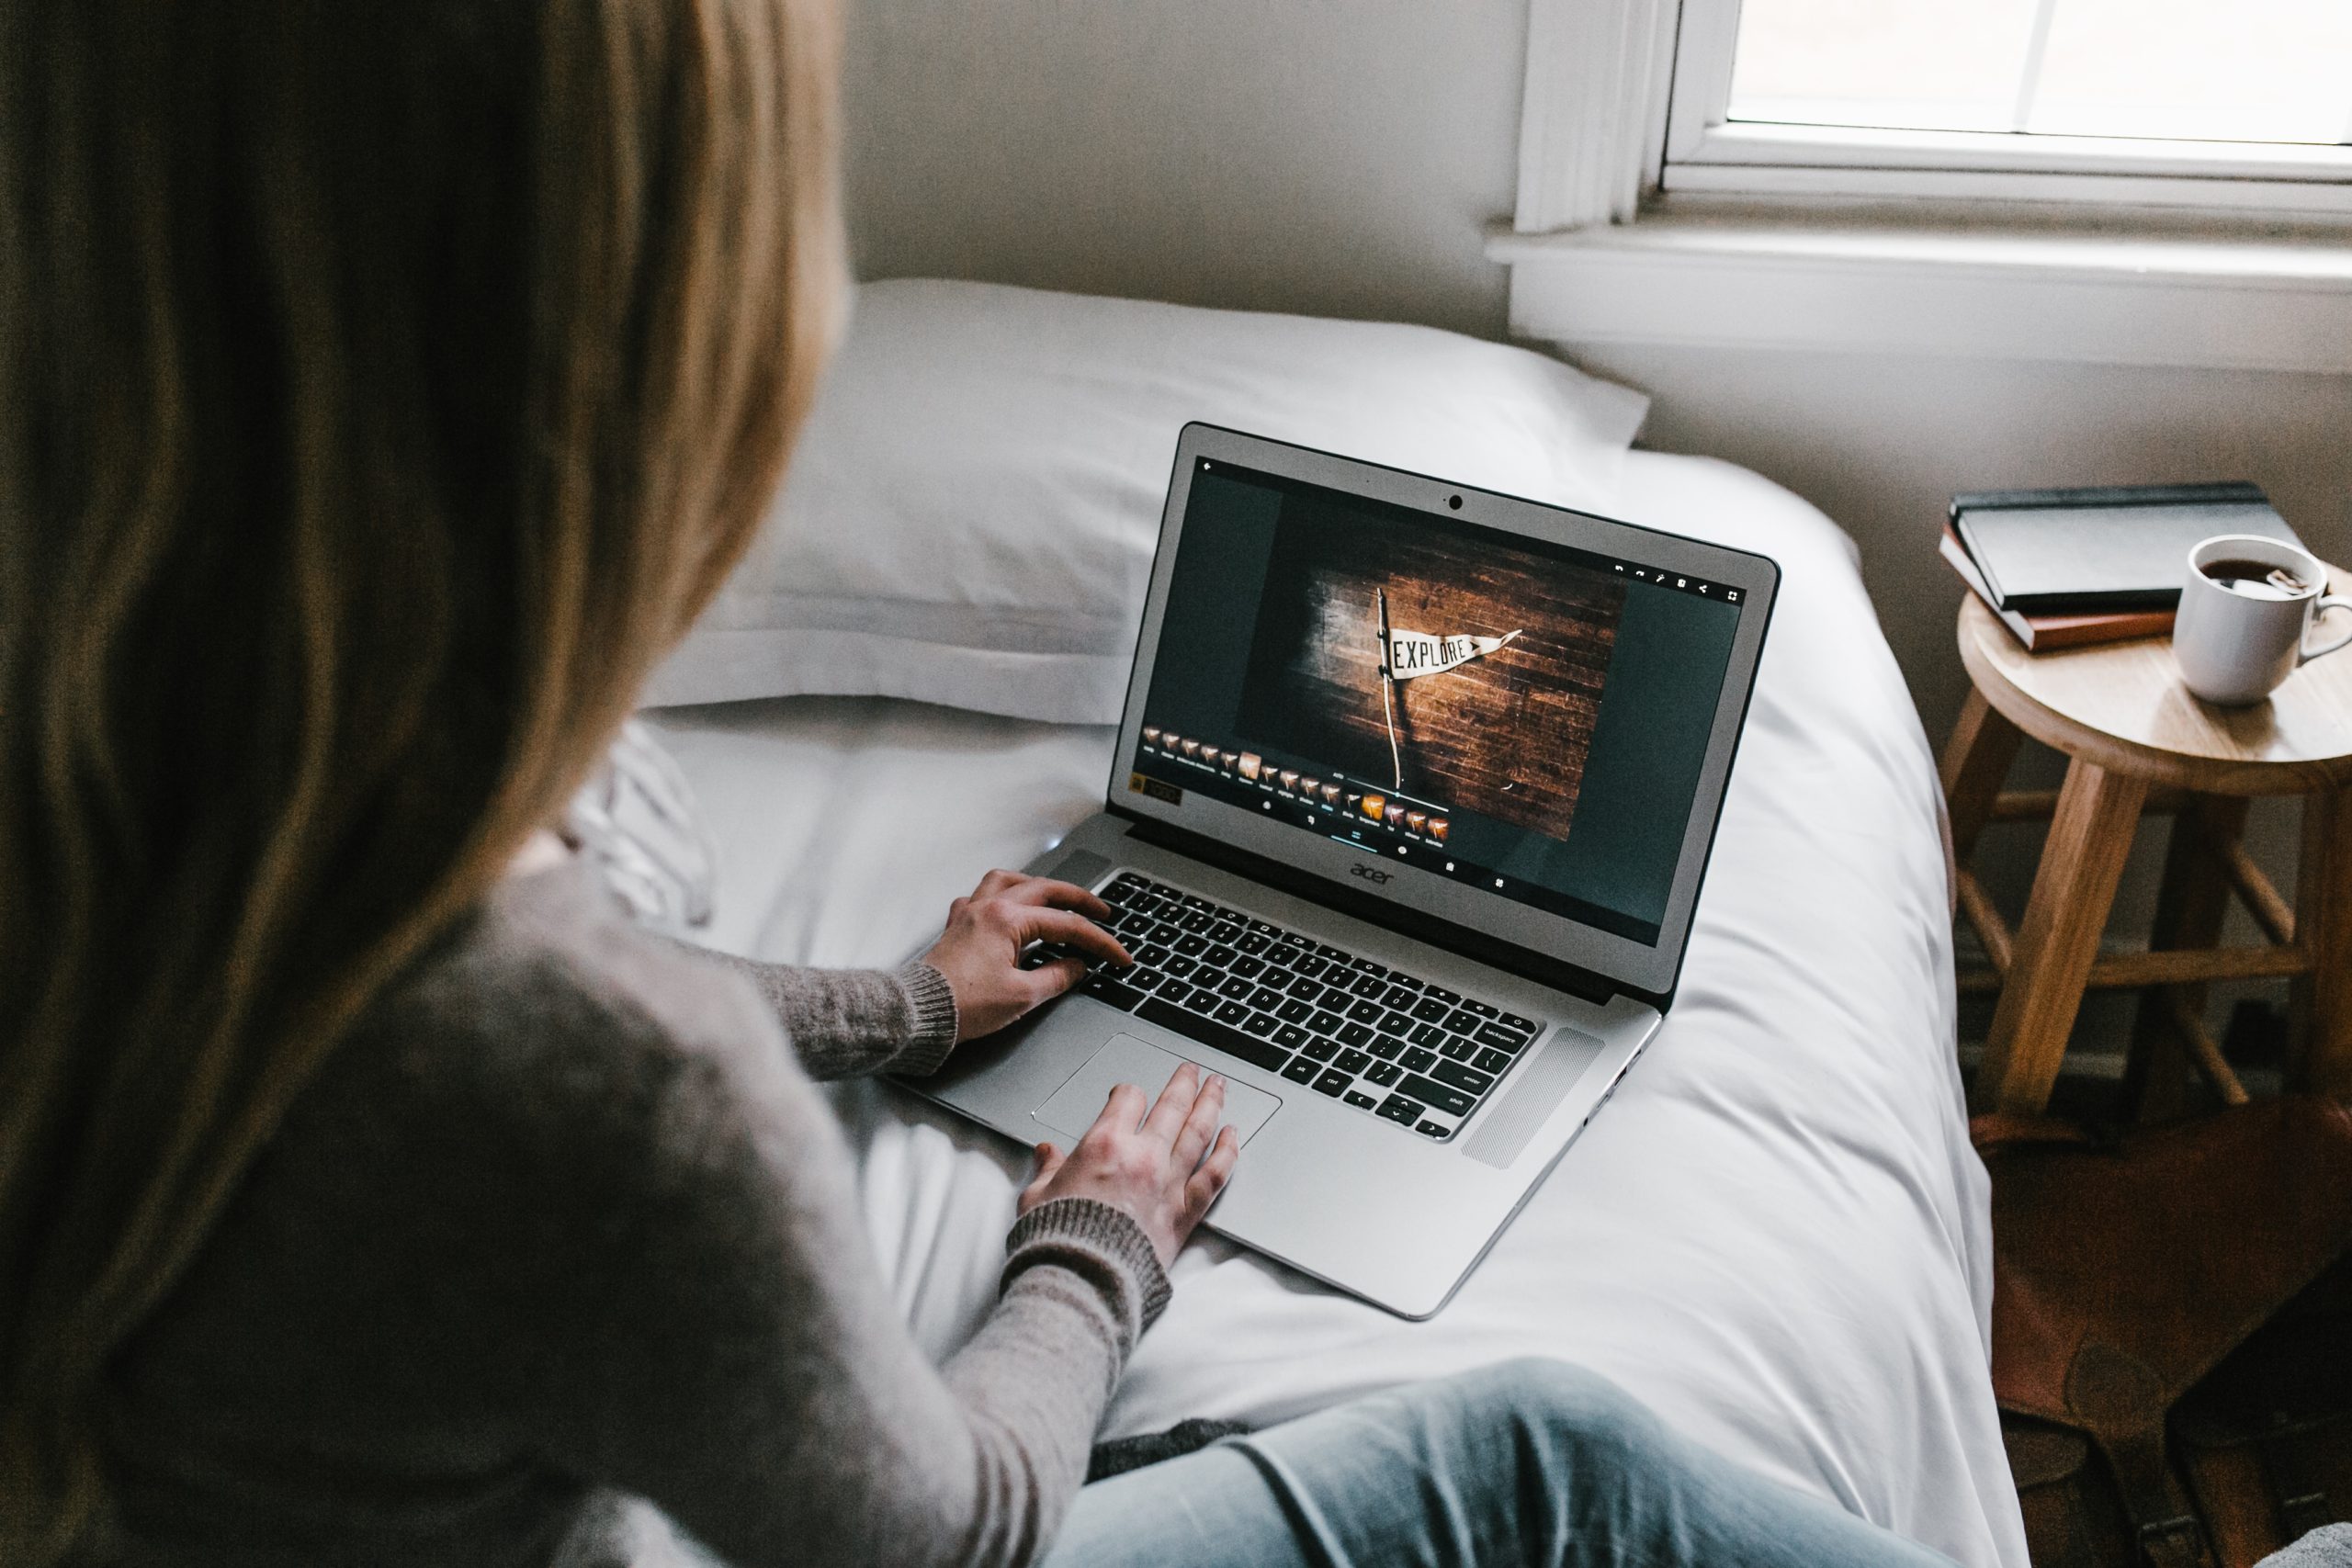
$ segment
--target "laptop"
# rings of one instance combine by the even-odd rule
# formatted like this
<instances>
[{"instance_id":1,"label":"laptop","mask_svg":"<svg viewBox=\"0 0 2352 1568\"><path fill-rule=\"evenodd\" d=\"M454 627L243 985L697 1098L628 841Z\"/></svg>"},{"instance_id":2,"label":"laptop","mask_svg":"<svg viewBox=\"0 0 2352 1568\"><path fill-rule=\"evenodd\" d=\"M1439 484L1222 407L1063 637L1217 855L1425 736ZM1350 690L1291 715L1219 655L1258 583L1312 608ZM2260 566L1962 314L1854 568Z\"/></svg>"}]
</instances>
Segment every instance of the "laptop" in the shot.
<instances>
[{"instance_id":1,"label":"laptop","mask_svg":"<svg viewBox=\"0 0 2352 1568\"><path fill-rule=\"evenodd\" d=\"M1204 1222L1216 1233L1410 1319L1436 1314L1610 1095L1670 1008L1779 581L1766 557L1195 423L1181 433L1105 806L1026 868L1096 890L1135 967L1094 971L1077 989L907 1087L1023 1143L1075 1141L1121 1081L1156 1094L1184 1060L1228 1079L1225 1116L1244 1140L1235 1174Z\"/></svg>"}]
</instances>

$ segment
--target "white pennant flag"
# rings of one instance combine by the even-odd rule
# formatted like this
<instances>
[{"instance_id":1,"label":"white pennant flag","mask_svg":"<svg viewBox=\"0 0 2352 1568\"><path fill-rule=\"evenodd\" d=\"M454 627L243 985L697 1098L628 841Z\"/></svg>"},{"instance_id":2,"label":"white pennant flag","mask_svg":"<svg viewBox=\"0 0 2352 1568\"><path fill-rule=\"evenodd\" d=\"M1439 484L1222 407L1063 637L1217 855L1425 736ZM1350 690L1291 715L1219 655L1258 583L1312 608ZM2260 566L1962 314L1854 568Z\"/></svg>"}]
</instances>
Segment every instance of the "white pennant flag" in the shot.
<instances>
[{"instance_id":1,"label":"white pennant flag","mask_svg":"<svg viewBox=\"0 0 2352 1568\"><path fill-rule=\"evenodd\" d=\"M1443 637L1398 628L1390 633L1391 671L1396 680L1405 680L1448 671L1476 658L1493 653L1522 634L1519 629L1501 637L1459 635Z\"/></svg>"}]
</instances>

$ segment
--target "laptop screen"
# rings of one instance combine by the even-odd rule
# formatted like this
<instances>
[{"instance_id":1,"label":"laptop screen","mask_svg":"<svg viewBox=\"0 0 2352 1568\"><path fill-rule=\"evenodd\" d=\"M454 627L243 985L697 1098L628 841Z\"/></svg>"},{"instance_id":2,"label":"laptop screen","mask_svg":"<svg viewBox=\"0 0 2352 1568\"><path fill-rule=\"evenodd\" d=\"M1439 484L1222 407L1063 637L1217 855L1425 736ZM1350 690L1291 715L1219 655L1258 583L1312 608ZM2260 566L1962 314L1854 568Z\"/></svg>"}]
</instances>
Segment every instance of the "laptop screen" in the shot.
<instances>
[{"instance_id":1,"label":"laptop screen","mask_svg":"<svg viewBox=\"0 0 2352 1568\"><path fill-rule=\"evenodd\" d=\"M1657 944L1668 908L1741 620L1739 586L1195 456L1128 785L1164 801L1190 792L1643 944Z\"/></svg>"}]
</instances>

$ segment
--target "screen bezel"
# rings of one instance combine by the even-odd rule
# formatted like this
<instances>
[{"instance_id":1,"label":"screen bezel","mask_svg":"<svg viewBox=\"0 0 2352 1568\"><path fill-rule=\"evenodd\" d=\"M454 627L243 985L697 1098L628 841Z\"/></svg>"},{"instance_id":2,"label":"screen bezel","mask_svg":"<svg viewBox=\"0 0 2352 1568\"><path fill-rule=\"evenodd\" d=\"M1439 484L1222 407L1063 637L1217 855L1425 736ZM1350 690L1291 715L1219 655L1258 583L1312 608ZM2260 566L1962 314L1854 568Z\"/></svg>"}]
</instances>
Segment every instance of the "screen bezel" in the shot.
<instances>
[{"instance_id":1,"label":"screen bezel","mask_svg":"<svg viewBox=\"0 0 2352 1568\"><path fill-rule=\"evenodd\" d=\"M1106 801L1118 814L1159 823L1287 866L1360 906L1363 895L1600 977L1619 987L1660 999L1670 997L1677 980L1779 583L1780 569L1769 557L1193 422L1180 433ZM1389 860L1187 789L1174 804L1129 788L1193 475L1204 457L1424 513L1632 561L1740 589L1739 617L1657 942L1647 945L1397 860ZM1375 885L1355 875L1355 868L1376 862L1390 878Z\"/></svg>"}]
</instances>

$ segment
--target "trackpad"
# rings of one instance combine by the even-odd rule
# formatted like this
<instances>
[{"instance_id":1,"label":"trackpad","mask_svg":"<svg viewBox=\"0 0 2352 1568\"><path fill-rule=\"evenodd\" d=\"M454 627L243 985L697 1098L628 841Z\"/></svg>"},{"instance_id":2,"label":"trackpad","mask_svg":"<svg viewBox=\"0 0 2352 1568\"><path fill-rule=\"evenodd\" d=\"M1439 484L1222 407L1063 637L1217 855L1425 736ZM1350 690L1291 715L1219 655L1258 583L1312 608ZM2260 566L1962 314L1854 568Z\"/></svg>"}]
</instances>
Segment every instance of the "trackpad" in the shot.
<instances>
[{"instance_id":1,"label":"trackpad","mask_svg":"<svg viewBox=\"0 0 2352 1568\"><path fill-rule=\"evenodd\" d=\"M1032 1113L1035 1120L1073 1142L1083 1135L1102 1113L1112 1088L1124 1082L1143 1089L1148 1109L1185 1058L1124 1033L1112 1039ZM1221 1122L1233 1126L1244 1145L1280 1106L1279 1098L1228 1077ZM1197 1063L1206 1072L1220 1071L1211 1064Z\"/></svg>"}]
</instances>

